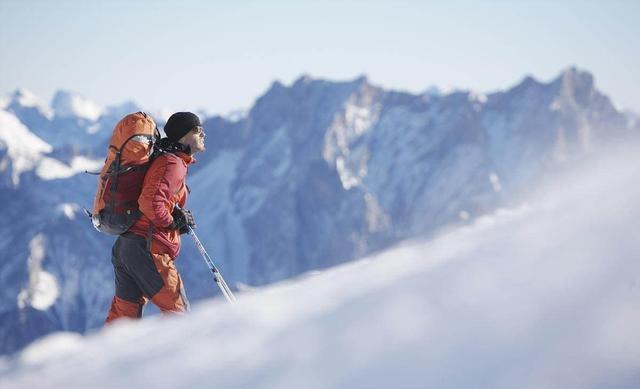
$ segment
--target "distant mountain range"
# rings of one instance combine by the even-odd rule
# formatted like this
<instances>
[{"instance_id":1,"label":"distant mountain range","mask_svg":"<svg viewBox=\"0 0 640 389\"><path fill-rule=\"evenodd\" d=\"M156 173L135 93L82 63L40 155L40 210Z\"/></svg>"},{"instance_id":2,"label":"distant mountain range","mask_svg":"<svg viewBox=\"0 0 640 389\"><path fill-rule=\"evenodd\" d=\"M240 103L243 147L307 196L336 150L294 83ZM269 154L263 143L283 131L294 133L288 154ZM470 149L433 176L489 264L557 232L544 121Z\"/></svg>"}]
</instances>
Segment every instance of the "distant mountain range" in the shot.
<instances>
[{"instance_id":1,"label":"distant mountain range","mask_svg":"<svg viewBox=\"0 0 640 389\"><path fill-rule=\"evenodd\" d=\"M204 121L208 151L199 156L188 179L192 191L189 203L198 223L198 233L231 285L258 286L349 261L405 239L434 233L447 226L464 223L488 212L519 201L545 174L574 165L616 142L640 142L640 125L635 114L619 112L605 95L596 90L592 74L571 67L547 84L528 77L510 89L486 95L466 91L440 92L432 88L420 95L385 90L370 84L364 76L350 82L331 82L303 76L288 87L276 81L247 113L229 118L209 117ZM101 325L114 289L109 249L113 240L94 231L80 210L91 205L97 178L79 172L100 168L112 127L124 114L141 109L132 103L104 109L70 92L58 92L49 107L24 90L9 95L0 114L0 195L5 215L0 221L0 283L0 353L11 352L43 334L59 329L82 332ZM191 242L185 241L177 264L184 276L188 294L194 300L216 295L216 288Z\"/></svg>"}]
</instances>

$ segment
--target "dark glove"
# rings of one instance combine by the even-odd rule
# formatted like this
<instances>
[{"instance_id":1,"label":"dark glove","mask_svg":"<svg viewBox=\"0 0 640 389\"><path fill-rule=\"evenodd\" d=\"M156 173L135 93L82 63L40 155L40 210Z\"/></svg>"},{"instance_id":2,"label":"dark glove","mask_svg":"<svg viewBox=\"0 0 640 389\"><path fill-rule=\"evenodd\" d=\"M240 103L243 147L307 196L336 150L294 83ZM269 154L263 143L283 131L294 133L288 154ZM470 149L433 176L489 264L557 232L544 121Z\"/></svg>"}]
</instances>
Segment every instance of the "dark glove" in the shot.
<instances>
[{"instance_id":1,"label":"dark glove","mask_svg":"<svg viewBox=\"0 0 640 389\"><path fill-rule=\"evenodd\" d=\"M184 234L189 232L189 227L196 229L196 224L192 214L189 210L175 208L172 213L173 221L167 228L174 230L179 230L180 234Z\"/></svg>"}]
</instances>

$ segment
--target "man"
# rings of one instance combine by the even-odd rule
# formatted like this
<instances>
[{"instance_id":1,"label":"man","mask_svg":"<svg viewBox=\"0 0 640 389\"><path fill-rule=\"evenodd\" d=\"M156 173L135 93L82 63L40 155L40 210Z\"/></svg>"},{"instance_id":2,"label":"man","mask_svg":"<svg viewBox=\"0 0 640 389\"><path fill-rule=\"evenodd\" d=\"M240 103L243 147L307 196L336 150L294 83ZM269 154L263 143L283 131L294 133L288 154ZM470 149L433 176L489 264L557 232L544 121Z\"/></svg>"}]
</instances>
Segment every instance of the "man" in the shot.
<instances>
[{"instance_id":1,"label":"man","mask_svg":"<svg viewBox=\"0 0 640 389\"><path fill-rule=\"evenodd\" d=\"M194 162L193 155L205 150L203 128L198 117L191 112L176 112L169 118L164 128L167 137L161 140L163 152L152 162L146 174L138 202L142 216L127 232L118 237L112 249L112 262L114 267L116 290L106 321L108 323L121 317L140 318L145 304L149 299L164 313L182 314L190 309L181 278L174 264L180 249L180 234L188 232L188 227L196 227L191 212L183 210L189 193L185 181L188 166Z\"/></svg>"}]
</instances>

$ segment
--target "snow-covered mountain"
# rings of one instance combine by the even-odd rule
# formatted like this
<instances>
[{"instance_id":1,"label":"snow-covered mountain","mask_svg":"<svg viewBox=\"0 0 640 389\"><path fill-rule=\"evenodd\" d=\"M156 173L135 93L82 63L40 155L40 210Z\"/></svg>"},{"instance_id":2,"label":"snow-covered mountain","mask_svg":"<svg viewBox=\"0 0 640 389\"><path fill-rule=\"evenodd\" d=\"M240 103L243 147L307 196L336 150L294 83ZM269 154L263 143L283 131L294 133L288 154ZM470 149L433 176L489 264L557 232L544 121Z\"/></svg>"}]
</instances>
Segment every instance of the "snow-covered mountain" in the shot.
<instances>
[{"instance_id":1,"label":"snow-covered mountain","mask_svg":"<svg viewBox=\"0 0 640 389\"><path fill-rule=\"evenodd\" d=\"M638 125L630 126L624 115L616 111L607 97L596 90L591 74L570 68L548 84L528 77L511 89L486 95L459 91L442 95L415 95L382 90L361 77L351 82L336 83L302 77L289 88L276 82L242 120L231 123L218 117L206 121L209 152L201 157L202 167L193 168L191 205L200 217L200 232L214 247L232 279L257 285L283 279L305 271L330 266L364 255L399 240L433 232L444 226L467 222L493 209L511 203L532 189L531 182L544 174L566 167L605 148L609 142L640 133ZM198 255L188 246L189 255Z\"/></svg>"},{"instance_id":2,"label":"snow-covered mountain","mask_svg":"<svg viewBox=\"0 0 640 389\"><path fill-rule=\"evenodd\" d=\"M275 82L246 114L230 120L218 116L205 120L208 151L200 156L188 179L192 191L189 203L198 223L198 234L231 285L262 285L354 260L398 242L471 222L499 207L515 205L547 173L581 164L619 139L638 142L639 126L613 107L608 98L596 89L591 74L569 68L548 84L528 77L511 89L486 95L465 91L416 95L385 90L370 84L364 77L348 82L332 82L302 77L290 86ZM54 330L82 331L100 326L114 289L109 258L112 238L98 235L81 214L82 206L90 207L97 181L88 175L56 175L48 180L42 173L56 170L42 167L43 161L58 162L72 169L83 161L103 157L109 131L131 104L115 109L104 109L98 119L76 116L43 116L50 123L71 123L80 127L32 129L12 102L1 116L21 133L50 134L30 143L26 165L14 163L8 142L0 140L0 160L4 167L0 172L0 201L7 205L7 215L0 222L2 263L0 281L7 286L0 291L0 352L12 351L38 336ZM192 301L216 295L209 274L191 242L185 242L178 264ZM0 129L0 135L16 131Z\"/></svg>"},{"instance_id":3,"label":"snow-covered mountain","mask_svg":"<svg viewBox=\"0 0 640 389\"><path fill-rule=\"evenodd\" d=\"M0 344L3 352L14 350L42 334L56 329L67 328L81 332L98 325L96 308L85 303L105 298L94 288L97 284L93 278L101 274L100 279L109 275L102 253L94 249L108 245L109 240L96 235L87 228L79 204L85 204L88 197L92 196L94 180L79 174L85 170L95 170L103 164L101 160L93 160L79 154L67 161L56 158L54 148L33 134L11 113L0 110L0 201L3 205L3 217L0 221L0 251L1 255L0 280L5 287L0 293Z\"/></svg>"},{"instance_id":4,"label":"snow-covered mountain","mask_svg":"<svg viewBox=\"0 0 640 389\"><path fill-rule=\"evenodd\" d=\"M102 163L80 155L72 157L67 164L50 156L55 151L53 147L34 134L16 117L8 112L0 110L0 171L10 172L10 174L3 174L1 177L10 181L3 181L3 186L19 186L21 174L28 172L34 173L40 179L46 181L70 177L87 169L94 170L101 167Z\"/></svg>"},{"instance_id":5,"label":"snow-covered mountain","mask_svg":"<svg viewBox=\"0 0 640 389\"><path fill-rule=\"evenodd\" d=\"M19 89L7 97L7 101L3 109L14 114L26 126L35 134L39 136L48 128L50 123L54 116L54 114L50 107L41 102L33 93L25 89Z\"/></svg>"},{"instance_id":6,"label":"snow-covered mountain","mask_svg":"<svg viewBox=\"0 0 640 389\"><path fill-rule=\"evenodd\" d=\"M239 295L237 304L229 305L222 299L198 304L191 315L178 318L157 317L141 322L121 322L85 338L69 333L56 334L30 346L15 359L0 361L0 385L11 387L39 387L288 388L560 388L565 389L636 388L640 350L638 301L640 297L640 232L637 221L640 217L640 169L637 146L629 150L618 150L611 156L584 163L537 188L524 206L487 215L462 228L445 233L432 240L413 240L350 264Z\"/></svg>"},{"instance_id":7,"label":"snow-covered mountain","mask_svg":"<svg viewBox=\"0 0 640 389\"><path fill-rule=\"evenodd\" d=\"M92 101L77 93L61 90L56 92L49 106L44 104L28 90L20 89L8 97L5 110L14 115L33 133L55 148L61 158L64 154L67 158L81 154L88 154L98 156L104 152L102 147L98 150L94 150L98 144L105 147L114 124L123 116L128 113L141 110L134 102L127 102L119 105L102 108Z\"/></svg>"}]
</instances>

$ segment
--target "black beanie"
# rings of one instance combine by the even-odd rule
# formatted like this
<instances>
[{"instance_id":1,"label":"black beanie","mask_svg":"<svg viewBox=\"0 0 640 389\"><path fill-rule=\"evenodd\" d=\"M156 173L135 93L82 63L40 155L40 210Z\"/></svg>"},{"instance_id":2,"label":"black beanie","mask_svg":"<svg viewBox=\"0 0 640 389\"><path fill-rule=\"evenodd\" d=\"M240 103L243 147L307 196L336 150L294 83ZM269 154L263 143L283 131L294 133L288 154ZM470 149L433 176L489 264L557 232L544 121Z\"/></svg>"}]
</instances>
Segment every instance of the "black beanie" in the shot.
<instances>
[{"instance_id":1,"label":"black beanie","mask_svg":"<svg viewBox=\"0 0 640 389\"><path fill-rule=\"evenodd\" d=\"M170 116L164 127L164 132L171 141L177 142L193 128L201 125L199 118L194 114L190 112L176 112Z\"/></svg>"}]
</instances>

